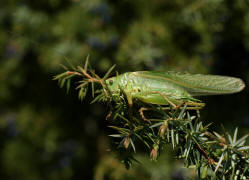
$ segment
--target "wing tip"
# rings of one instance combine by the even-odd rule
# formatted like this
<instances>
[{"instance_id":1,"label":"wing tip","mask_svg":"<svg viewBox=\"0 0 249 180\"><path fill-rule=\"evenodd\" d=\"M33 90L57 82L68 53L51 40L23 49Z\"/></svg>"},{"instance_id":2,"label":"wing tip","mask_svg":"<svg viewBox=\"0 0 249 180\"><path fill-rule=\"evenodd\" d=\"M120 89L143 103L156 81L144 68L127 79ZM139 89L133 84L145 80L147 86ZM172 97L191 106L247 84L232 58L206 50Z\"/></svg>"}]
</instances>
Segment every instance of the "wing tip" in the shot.
<instances>
[{"instance_id":1,"label":"wing tip","mask_svg":"<svg viewBox=\"0 0 249 180\"><path fill-rule=\"evenodd\" d=\"M238 87L238 91L235 92L239 92L243 90L246 86L243 80L239 78L238 77L238 82L239 86Z\"/></svg>"}]
</instances>

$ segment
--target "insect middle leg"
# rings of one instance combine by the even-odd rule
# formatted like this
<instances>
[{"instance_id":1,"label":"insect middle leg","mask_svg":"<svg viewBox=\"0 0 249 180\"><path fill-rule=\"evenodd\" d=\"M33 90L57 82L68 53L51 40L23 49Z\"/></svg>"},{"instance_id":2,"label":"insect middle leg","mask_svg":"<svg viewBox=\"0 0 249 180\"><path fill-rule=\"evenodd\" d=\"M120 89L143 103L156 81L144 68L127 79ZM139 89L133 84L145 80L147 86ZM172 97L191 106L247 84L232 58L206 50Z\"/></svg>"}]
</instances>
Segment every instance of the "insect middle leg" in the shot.
<instances>
[{"instance_id":1,"label":"insect middle leg","mask_svg":"<svg viewBox=\"0 0 249 180\"><path fill-rule=\"evenodd\" d=\"M176 111L178 109L186 103L187 102L182 101L184 102L182 102L175 107L174 108Z\"/></svg>"},{"instance_id":2,"label":"insect middle leg","mask_svg":"<svg viewBox=\"0 0 249 180\"><path fill-rule=\"evenodd\" d=\"M144 121L149 122L147 123L151 124L151 121L145 117L143 112L146 111L150 110L150 109L143 107L142 106L139 110L140 115Z\"/></svg>"}]
</instances>

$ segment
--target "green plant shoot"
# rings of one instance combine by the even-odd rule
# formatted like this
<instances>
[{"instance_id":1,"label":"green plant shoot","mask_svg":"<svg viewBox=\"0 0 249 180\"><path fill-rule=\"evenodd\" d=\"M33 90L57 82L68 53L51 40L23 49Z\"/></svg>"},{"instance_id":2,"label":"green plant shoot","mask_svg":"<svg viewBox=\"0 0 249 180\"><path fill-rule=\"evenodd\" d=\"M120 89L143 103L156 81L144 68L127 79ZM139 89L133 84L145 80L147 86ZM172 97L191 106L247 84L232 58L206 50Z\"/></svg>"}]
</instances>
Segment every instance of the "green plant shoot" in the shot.
<instances>
[{"instance_id":1,"label":"green plant shoot","mask_svg":"<svg viewBox=\"0 0 249 180\"><path fill-rule=\"evenodd\" d=\"M199 100L194 98L195 96L212 95L230 94L238 92L242 90L245 86L244 82L241 79L232 77L213 75L191 74L183 73L167 72L141 71L136 72L129 72L107 79L106 83L108 87L114 96L119 96L122 90L126 96L129 104L131 107L133 99L137 99L143 102L152 104L165 105L172 105L174 108L185 103L189 106L193 106L198 109L206 105Z\"/></svg>"}]
</instances>

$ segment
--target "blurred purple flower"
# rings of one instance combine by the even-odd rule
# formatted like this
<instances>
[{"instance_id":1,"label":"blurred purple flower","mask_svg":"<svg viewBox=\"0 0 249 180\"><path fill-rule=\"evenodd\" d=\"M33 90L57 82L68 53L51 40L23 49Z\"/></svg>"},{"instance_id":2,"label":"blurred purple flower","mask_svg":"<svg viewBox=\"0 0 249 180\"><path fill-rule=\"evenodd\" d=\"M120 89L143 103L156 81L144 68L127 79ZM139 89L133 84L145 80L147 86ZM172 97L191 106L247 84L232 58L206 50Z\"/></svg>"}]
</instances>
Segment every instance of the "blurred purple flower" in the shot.
<instances>
[{"instance_id":1,"label":"blurred purple flower","mask_svg":"<svg viewBox=\"0 0 249 180\"><path fill-rule=\"evenodd\" d=\"M15 137L18 136L19 133L17 125L16 120L14 117L14 115L9 115L7 119L6 120L6 127L7 135L11 137Z\"/></svg>"},{"instance_id":2,"label":"blurred purple flower","mask_svg":"<svg viewBox=\"0 0 249 180\"><path fill-rule=\"evenodd\" d=\"M95 49L101 51L107 50L106 49L107 47L99 38L95 37L91 37L87 39L87 43L90 44L88 45Z\"/></svg>"},{"instance_id":3,"label":"blurred purple flower","mask_svg":"<svg viewBox=\"0 0 249 180\"><path fill-rule=\"evenodd\" d=\"M93 7L90 11L91 14L96 16L100 16L102 19L104 23L110 23L111 19L110 11L108 5L105 3L101 3Z\"/></svg>"}]
</instances>

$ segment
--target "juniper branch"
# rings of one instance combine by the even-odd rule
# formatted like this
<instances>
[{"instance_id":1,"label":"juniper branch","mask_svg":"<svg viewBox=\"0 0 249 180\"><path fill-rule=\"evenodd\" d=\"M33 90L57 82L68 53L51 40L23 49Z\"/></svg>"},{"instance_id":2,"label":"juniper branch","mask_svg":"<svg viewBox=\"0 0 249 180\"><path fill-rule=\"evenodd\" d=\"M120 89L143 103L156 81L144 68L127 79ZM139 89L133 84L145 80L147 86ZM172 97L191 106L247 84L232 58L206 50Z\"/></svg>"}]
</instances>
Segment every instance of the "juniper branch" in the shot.
<instances>
[{"instance_id":1,"label":"juniper branch","mask_svg":"<svg viewBox=\"0 0 249 180\"><path fill-rule=\"evenodd\" d=\"M88 84L92 83L92 95L96 95L93 102L102 101L106 102L111 107L109 114L105 117L110 120L111 126L117 134L109 135L116 138L122 138L118 141L117 151L123 152L126 151L125 162L126 167L130 167L132 161L134 161L133 154L136 150L137 141L141 141L150 152L151 159L156 160L163 148L167 144L171 144L176 153L178 158L184 159L186 167L195 166L197 170L199 177L210 179L214 177L218 179L230 178L249 179L249 156L248 158L249 146L244 145L246 141L247 135L237 140L237 128L233 137L229 134L221 135L215 132L209 132L208 125L204 127L198 116L195 112L195 108L186 106L177 108L170 106L162 106L147 104L136 100L133 105L132 111L130 114L125 94L121 93L119 97L114 97L106 84L106 80L114 67L109 70L103 78L101 78L88 68L88 60L83 68L79 66L56 76L53 80L58 80L61 87L76 76L82 78L79 82L78 90L80 100L86 96ZM212 173L207 174L207 169L210 169Z\"/></svg>"}]
</instances>

